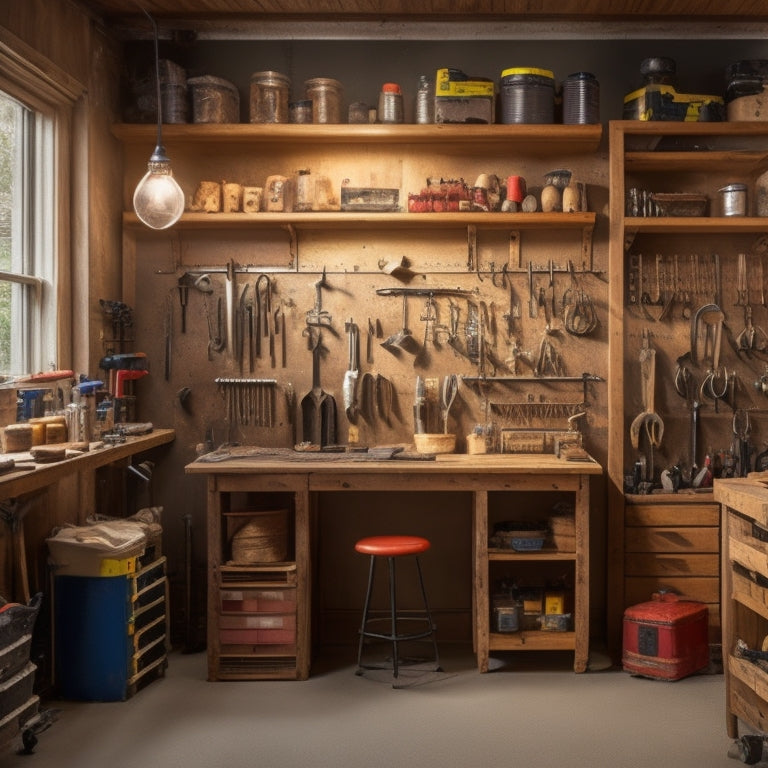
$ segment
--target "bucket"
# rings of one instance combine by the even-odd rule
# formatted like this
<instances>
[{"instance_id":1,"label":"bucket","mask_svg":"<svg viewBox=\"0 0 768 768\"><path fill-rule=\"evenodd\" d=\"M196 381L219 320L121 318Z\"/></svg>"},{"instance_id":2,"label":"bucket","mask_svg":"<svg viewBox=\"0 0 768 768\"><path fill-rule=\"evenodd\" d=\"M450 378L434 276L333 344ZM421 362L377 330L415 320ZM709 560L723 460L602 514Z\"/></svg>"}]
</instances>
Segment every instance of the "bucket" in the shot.
<instances>
[{"instance_id":1,"label":"bucket","mask_svg":"<svg viewBox=\"0 0 768 768\"><path fill-rule=\"evenodd\" d=\"M511 68L503 71L501 77L501 90L502 124L549 124L554 122L555 90L554 76L551 71L537 68Z\"/></svg>"},{"instance_id":2,"label":"bucket","mask_svg":"<svg viewBox=\"0 0 768 768\"><path fill-rule=\"evenodd\" d=\"M593 74L586 72L578 72L568 76L562 86L563 124L596 124L600 122L599 83Z\"/></svg>"}]
</instances>

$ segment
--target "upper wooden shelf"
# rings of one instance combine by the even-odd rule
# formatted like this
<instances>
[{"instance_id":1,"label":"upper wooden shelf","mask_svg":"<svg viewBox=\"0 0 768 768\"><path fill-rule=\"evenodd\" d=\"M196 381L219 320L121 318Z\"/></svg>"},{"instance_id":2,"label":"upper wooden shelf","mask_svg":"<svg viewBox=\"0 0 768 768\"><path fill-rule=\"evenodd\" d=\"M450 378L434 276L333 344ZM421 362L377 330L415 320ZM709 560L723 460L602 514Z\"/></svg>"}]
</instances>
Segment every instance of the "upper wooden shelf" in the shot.
<instances>
[{"instance_id":1,"label":"upper wooden shelf","mask_svg":"<svg viewBox=\"0 0 768 768\"><path fill-rule=\"evenodd\" d=\"M686 233L695 234L718 233L760 233L768 231L768 217L752 217L732 216L730 217L628 217L624 219L624 228L629 231L659 233Z\"/></svg>"},{"instance_id":2,"label":"upper wooden shelf","mask_svg":"<svg viewBox=\"0 0 768 768\"><path fill-rule=\"evenodd\" d=\"M610 125L611 141L620 135L624 142L624 169L629 172L675 172L679 171L694 172L731 171L735 173L749 172L768 166L768 122L707 122L663 121L612 121Z\"/></svg>"},{"instance_id":3,"label":"upper wooden shelf","mask_svg":"<svg viewBox=\"0 0 768 768\"><path fill-rule=\"evenodd\" d=\"M697 172L729 171L737 174L756 170L768 166L768 148L762 151L739 150L721 151L680 151L626 152L625 157L625 170L629 172L674 172L678 171Z\"/></svg>"},{"instance_id":4,"label":"upper wooden shelf","mask_svg":"<svg viewBox=\"0 0 768 768\"><path fill-rule=\"evenodd\" d=\"M261 212L252 214L242 213L193 213L185 212L173 229L261 229L291 227L304 230L383 227L401 229L461 228L473 225L483 229L527 230L554 229L569 231L576 230L591 232L595 224L596 216L595 212L571 213L488 213L480 212L458 213L411 213L393 212L375 213L347 212L275 213ZM133 212L123 212L123 223L125 227L147 229Z\"/></svg>"},{"instance_id":5,"label":"upper wooden shelf","mask_svg":"<svg viewBox=\"0 0 768 768\"><path fill-rule=\"evenodd\" d=\"M469 148L474 144L486 148L493 144L515 147L533 153L560 154L596 152L602 139L602 125L519 125L433 124L427 125L333 124L174 124L163 126L163 139L166 146L183 143L215 143L244 145L305 143L345 144L430 144L435 146L459 144ZM113 134L124 143L154 145L156 138L156 126L152 124L115 124L112 129Z\"/></svg>"}]
</instances>

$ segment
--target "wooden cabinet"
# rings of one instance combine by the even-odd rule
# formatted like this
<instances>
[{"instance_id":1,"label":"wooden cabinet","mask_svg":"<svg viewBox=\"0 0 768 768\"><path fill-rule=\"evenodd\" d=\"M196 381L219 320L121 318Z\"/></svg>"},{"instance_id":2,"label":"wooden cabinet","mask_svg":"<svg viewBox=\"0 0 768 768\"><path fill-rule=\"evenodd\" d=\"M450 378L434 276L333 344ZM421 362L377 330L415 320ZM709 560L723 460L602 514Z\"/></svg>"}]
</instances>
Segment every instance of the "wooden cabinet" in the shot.
<instances>
[{"instance_id":1,"label":"wooden cabinet","mask_svg":"<svg viewBox=\"0 0 768 768\"><path fill-rule=\"evenodd\" d=\"M308 536L309 502L306 476L240 475L224 475L211 478L208 484L208 631L207 629L208 680L289 679L306 679L309 674L310 556ZM240 518L266 510L286 510L288 518L287 559L279 562L234 562L232 556L233 536L237 529L233 522L234 515Z\"/></svg>"},{"instance_id":2,"label":"wooden cabinet","mask_svg":"<svg viewBox=\"0 0 768 768\"><path fill-rule=\"evenodd\" d=\"M762 483L748 479L715 481L714 498L723 506L722 569L723 581L722 596L724 669L726 684L726 724L728 735L733 738L738 737L738 720L763 733L768 732L768 674L762 666L736 653L736 641L743 641L750 650L762 650L768 633L768 491Z\"/></svg>"},{"instance_id":3,"label":"wooden cabinet","mask_svg":"<svg viewBox=\"0 0 768 768\"><path fill-rule=\"evenodd\" d=\"M709 610L709 624L710 644L720 645L720 510L717 503L665 496L629 496L625 505L623 575L614 574L614 579L623 585L623 609L647 601L654 592L671 590L689 599L706 603Z\"/></svg>"},{"instance_id":4,"label":"wooden cabinet","mask_svg":"<svg viewBox=\"0 0 768 768\"><path fill-rule=\"evenodd\" d=\"M765 327L768 323L764 298L766 218L756 217L756 179L768 167L767 128L762 123L710 123L615 121L609 124L611 197L609 257L610 291L609 375L615 385L608 388L609 572L618 576L609 582L608 641L614 654L620 649L622 616L630 570L641 569L644 558L626 548L636 545L635 534L625 493L661 492L661 472L677 466L684 486L690 485L709 461L714 472L745 474L767 434L758 414L765 408L764 395L753 384L765 372L748 326ZM671 215L656 208L651 196L660 192L704 196L707 205L701 215ZM733 183L746 184L748 199L747 216L724 216L720 190ZM678 494L665 494L672 504L681 504L680 520L689 515L693 506L709 507L712 496L700 492L693 501ZM697 577L709 579L711 551L679 563ZM663 436L646 429L642 416L650 402L663 424ZM746 423L752 461L740 459L737 433ZM661 568L668 558L658 551L652 556L653 568ZM649 349L655 369L650 380ZM631 424L641 425L632 438ZM685 546L710 546L690 541Z\"/></svg>"},{"instance_id":5,"label":"wooden cabinet","mask_svg":"<svg viewBox=\"0 0 768 768\"><path fill-rule=\"evenodd\" d=\"M589 646L589 475L585 474L550 478L539 474L515 479L512 489L482 490L474 494L475 516L475 586L476 642L478 666L481 672L488 672L490 655L494 651L522 651L567 650L574 652L574 671L583 672L587 670ZM511 519L525 523L541 521L555 532L548 535L541 550L527 552L493 546L489 543L496 524ZM502 631L494 612L494 599L501 583L515 584L522 593L533 592L533 601L538 600L541 610L522 608L515 631ZM571 616L564 620L551 616L557 623L550 626L544 618L546 587L557 582L552 592L563 592L563 611ZM494 488L495 483L487 482L487 487Z\"/></svg>"}]
</instances>

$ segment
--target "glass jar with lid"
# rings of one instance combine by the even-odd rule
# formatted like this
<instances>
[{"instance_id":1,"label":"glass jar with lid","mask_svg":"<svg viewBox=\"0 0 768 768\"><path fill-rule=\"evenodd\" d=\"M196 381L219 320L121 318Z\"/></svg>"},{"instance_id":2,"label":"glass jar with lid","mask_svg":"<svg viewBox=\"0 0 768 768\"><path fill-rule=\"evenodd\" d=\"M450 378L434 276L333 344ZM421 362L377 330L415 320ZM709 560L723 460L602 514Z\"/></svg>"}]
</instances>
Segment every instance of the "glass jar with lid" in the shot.
<instances>
[{"instance_id":1,"label":"glass jar with lid","mask_svg":"<svg viewBox=\"0 0 768 768\"><path fill-rule=\"evenodd\" d=\"M341 113L343 86L339 81L331 78L318 77L305 81L305 97L312 100L313 123L341 123Z\"/></svg>"},{"instance_id":2,"label":"glass jar with lid","mask_svg":"<svg viewBox=\"0 0 768 768\"><path fill-rule=\"evenodd\" d=\"M287 76L275 71L263 71L252 73L250 87L250 123L287 123L289 119L289 97L291 81Z\"/></svg>"}]
</instances>

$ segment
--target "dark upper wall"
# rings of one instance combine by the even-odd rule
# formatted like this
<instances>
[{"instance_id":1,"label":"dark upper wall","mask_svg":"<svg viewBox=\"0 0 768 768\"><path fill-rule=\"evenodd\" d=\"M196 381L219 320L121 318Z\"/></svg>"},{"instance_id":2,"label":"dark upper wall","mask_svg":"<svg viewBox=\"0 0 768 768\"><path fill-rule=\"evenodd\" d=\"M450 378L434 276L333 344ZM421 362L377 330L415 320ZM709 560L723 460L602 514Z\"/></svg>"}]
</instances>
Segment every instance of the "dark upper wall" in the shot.
<instances>
[{"instance_id":1,"label":"dark upper wall","mask_svg":"<svg viewBox=\"0 0 768 768\"><path fill-rule=\"evenodd\" d=\"M419 73L433 73L438 67L455 66L468 74L492 78L498 83L502 70L511 67L539 67L552 70L558 82L576 71L589 71L596 75L601 87L601 120L621 119L624 95L641 84L640 62L648 56L670 56L677 62L677 83L679 92L724 95L726 83L725 69L729 64L744 59L768 59L768 40L700 40L582 39L577 40L431 41L399 40L272 40L200 41L187 45L176 45L167 40L161 44L161 54L187 68L188 76L208 74L223 77L238 86L241 99L241 121L248 122L249 83L252 72L271 69L285 73L292 78L292 98L302 98L303 82L310 77L331 77L340 80L344 86L345 102L362 101L375 104L380 84L389 81L399 82L406 96L406 110L410 109ZM127 43L127 76L151 62L151 50L148 43Z\"/></svg>"}]
</instances>

